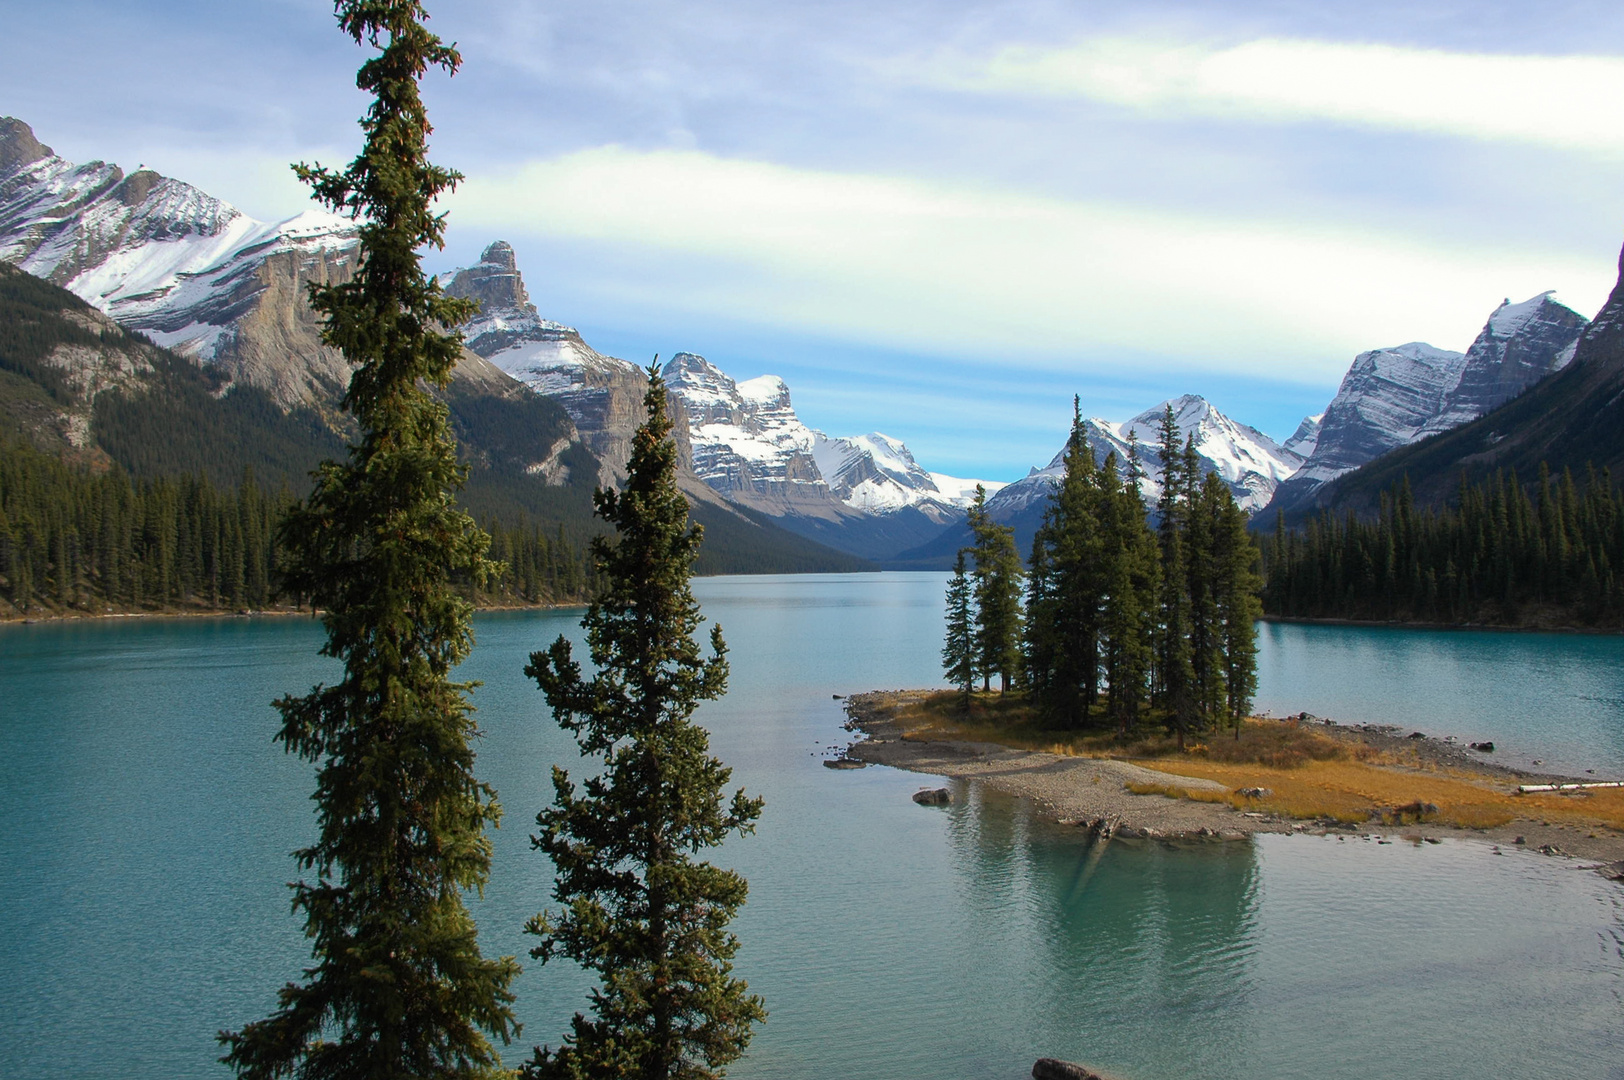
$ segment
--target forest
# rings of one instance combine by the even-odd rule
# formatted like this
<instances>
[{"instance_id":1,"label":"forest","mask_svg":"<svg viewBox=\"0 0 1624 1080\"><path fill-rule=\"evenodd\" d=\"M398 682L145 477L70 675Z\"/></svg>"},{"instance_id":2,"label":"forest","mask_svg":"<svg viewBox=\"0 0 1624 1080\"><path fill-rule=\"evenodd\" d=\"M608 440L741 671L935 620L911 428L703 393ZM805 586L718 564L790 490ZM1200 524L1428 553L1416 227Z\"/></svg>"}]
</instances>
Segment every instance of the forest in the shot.
<instances>
[{"instance_id":1,"label":"forest","mask_svg":"<svg viewBox=\"0 0 1624 1080\"><path fill-rule=\"evenodd\" d=\"M238 611L294 606L294 598L277 594L277 571L281 558L277 525L295 499L289 488L258 484L250 468L237 485L221 486L202 473L135 480L117 466L100 471L73 465L18 440L0 440L0 614L33 617L68 613ZM458 585L480 606L524 606L581 601L590 592L594 575L584 545L571 543L560 528L551 535L536 523L490 518L480 523L491 538L491 557L501 563L497 575L477 587L465 580Z\"/></svg>"},{"instance_id":2,"label":"forest","mask_svg":"<svg viewBox=\"0 0 1624 1080\"><path fill-rule=\"evenodd\" d=\"M1407 477L1382 495L1375 520L1324 513L1310 520L1301 532L1288 531L1280 521L1266 546L1265 612L1283 617L1507 626L1570 626L1613 630L1624 626L1624 581L1616 571L1624 557L1624 503L1608 472L1589 470L1581 484L1565 469L1559 479L1543 466L1536 484L1526 486L1514 472L1501 472L1476 485L1463 476L1453 504L1434 509L1416 507Z\"/></svg>"},{"instance_id":3,"label":"forest","mask_svg":"<svg viewBox=\"0 0 1624 1080\"><path fill-rule=\"evenodd\" d=\"M1140 495L1141 470L1136 447L1131 447L1126 479L1120 477L1115 454L1096 464L1078 415L1065 454L1065 475L1038 530L1026 568L1016 554L1012 531L989 520L979 500L970 512L976 545L960 556L949 586L944 666L968 706L977 678L986 692L997 675L1001 692L1021 691L1046 726L1073 729L1104 723L1125 734L1154 713L1178 736L1238 723L1248 712L1256 685L1254 624L1259 610L1258 550L1228 487L1216 474L1202 470L1191 441L1181 443L1170 407L1163 420L1159 452L1163 479L1153 521Z\"/></svg>"}]
</instances>

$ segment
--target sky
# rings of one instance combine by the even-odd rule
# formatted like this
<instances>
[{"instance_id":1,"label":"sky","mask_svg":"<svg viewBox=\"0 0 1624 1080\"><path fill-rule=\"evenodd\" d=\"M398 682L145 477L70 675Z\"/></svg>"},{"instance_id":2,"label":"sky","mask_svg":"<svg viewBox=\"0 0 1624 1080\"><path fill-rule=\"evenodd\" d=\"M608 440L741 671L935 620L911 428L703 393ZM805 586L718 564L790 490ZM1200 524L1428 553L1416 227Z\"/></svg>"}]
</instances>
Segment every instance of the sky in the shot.
<instances>
[{"instance_id":1,"label":"sky","mask_svg":"<svg viewBox=\"0 0 1624 1080\"><path fill-rule=\"evenodd\" d=\"M1588 317L1616 281L1624 214L1624 7L1615 3L1275 2L774 0L428 0L432 29L461 49L462 71L426 80L434 159L467 177L447 201L448 247L424 255L434 272L474 262L489 241L509 240L540 314L576 326L599 351L637 361L696 351L736 378L782 375L804 422L835 436L878 430L904 440L928 470L995 480L1015 479L1061 447L1076 394L1086 415L1122 421L1178 393L1201 393L1228 415L1283 441L1304 415L1322 412L1357 352L1417 340L1464 351L1496 305L1548 291ZM359 148L354 70L365 54L337 30L326 0L0 0L0 21L13 45L0 72L0 113L23 119L63 157L156 168L272 221L308 206L289 162L345 163Z\"/></svg>"}]
</instances>

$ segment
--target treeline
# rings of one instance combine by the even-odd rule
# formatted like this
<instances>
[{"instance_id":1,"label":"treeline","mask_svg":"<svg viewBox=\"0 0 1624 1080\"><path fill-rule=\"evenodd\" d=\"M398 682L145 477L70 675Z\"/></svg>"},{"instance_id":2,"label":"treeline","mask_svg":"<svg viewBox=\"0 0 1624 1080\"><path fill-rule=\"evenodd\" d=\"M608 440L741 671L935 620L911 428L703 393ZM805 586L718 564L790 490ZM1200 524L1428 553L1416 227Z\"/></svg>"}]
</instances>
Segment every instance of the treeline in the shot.
<instances>
[{"instance_id":1,"label":"treeline","mask_svg":"<svg viewBox=\"0 0 1624 1080\"><path fill-rule=\"evenodd\" d=\"M134 481L118 467L98 472L77 468L22 442L0 442L0 613L21 614L260 609L292 601L277 594L277 523L295 498L287 488L271 490L257 483L250 471L236 487L218 486L202 475ZM501 573L470 594L477 604L526 605L574 601L586 595L593 579L584 548L531 524L487 526L492 538L491 557L504 563Z\"/></svg>"},{"instance_id":2,"label":"treeline","mask_svg":"<svg viewBox=\"0 0 1624 1080\"><path fill-rule=\"evenodd\" d=\"M1248 712L1255 687L1255 620L1260 613L1258 551L1246 530L1246 519L1220 477L1202 469L1190 439L1181 444L1171 408L1163 417L1159 454L1164 478L1153 532L1140 493L1137 448L1130 447L1129 478L1120 480L1114 453L1097 465L1077 415L1066 450L1064 479L1050 501L1024 573L1010 531L987 518L980 494L970 514L976 545L960 555L949 588L944 668L968 698L977 677L986 691L997 674L1002 689L1023 688L1047 723L1072 729L1103 721L1125 732L1138 723L1146 706L1159 712L1178 736L1237 721ZM1027 577L1023 607L1021 577Z\"/></svg>"},{"instance_id":3,"label":"treeline","mask_svg":"<svg viewBox=\"0 0 1624 1080\"><path fill-rule=\"evenodd\" d=\"M1624 502L1607 472L1589 471L1581 486L1567 470L1556 480L1544 466L1531 492L1512 471L1475 485L1462 478L1455 506L1417 510L1407 478L1381 496L1379 512L1374 522L1324 513L1309 520L1303 532L1289 532L1280 521L1266 549L1265 611L1284 617L1483 624L1508 626L1565 624L1602 628L1624 628Z\"/></svg>"}]
</instances>

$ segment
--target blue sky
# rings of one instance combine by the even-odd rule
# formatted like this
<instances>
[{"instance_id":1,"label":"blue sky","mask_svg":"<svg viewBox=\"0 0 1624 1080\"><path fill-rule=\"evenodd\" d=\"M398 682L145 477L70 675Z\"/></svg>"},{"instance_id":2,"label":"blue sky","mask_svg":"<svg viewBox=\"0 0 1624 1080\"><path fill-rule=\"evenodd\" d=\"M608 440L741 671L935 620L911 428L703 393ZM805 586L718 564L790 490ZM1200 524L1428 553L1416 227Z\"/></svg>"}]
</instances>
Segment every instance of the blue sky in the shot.
<instances>
[{"instance_id":1,"label":"blue sky","mask_svg":"<svg viewBox=\"0 0 1624 1080\"><path fill-rule=\"evenodd\" d=\"M1122 420L1174 394L1194 392L1279 439L1326 404L1357 351L1416 339L1463 350L1496 304L1546 291L1592 315L1615 281L1624 217L1624 7L1604 3L1042 2L835 2L430 0L434 29L463 50L463 73L428 83L436 159L469 177L450 203L450 246L427 260L436 271L473 261L491 239L511 241L541 314L576 325L598 349L638 361L684 349L706 355L735 377L783 375L806 422L837 435L878 429L905 440L928 469L1005 480L1045 463L1063 439L1074 392L1087 414ZM148 166L192 182L264 219L290 216L304 205L288 161L344 162L356 149L358 51L337 32L323 0L54 1L0 0L11 48L0 76L0 112L23 118L64 157Z\"/></svg>"}]
</instances>

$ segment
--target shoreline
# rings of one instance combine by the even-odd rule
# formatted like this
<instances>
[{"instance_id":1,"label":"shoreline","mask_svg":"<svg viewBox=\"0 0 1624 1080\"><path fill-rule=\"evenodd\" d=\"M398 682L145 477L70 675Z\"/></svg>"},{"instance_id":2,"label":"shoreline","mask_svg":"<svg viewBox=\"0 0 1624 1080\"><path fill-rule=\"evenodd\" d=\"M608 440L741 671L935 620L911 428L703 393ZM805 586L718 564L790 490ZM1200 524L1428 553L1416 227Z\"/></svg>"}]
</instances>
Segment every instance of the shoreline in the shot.
<instances>
[{"instance_id":1,"label":"shoreline","mask_svg":"<svg viewBox=\"0 0 1624 1080\"><path fill-rule=\"evenodd\" d=\"M1257 621L1268 623L1398 629L1476 632L1525 633L1549 633L1606 636L1618 636L1624 633L1624 628L1586 627L1529 624L1515 625L1484 623L1457 623L1393 620L1368 620L1326 617L1282 616L1264 613Z\"/></svg>"},{"instance_id":2,"label":"shoreline","mask_svg":"<svg viewBox=\"0 0 1624 1080\"><path fill-rule=\"evenodd\" d=\"M1374 820L1350 824L1326 818L1298 820L1272 813L1240 810L1225 803L1131 792L1127 783L1227 795L1230 790L1222 783L1157 770L1153 758L1140 762L1066 755L940 736L898 722L890 712L936 691L898 690L852 695L844 701L848 729L863 735L844 752L848 760L923 774L970 780L1031 802L1041 817L1061 825L1081 827L1103 837L1156 841L1245 840L1256 834L1373 835L1386 840L1435 841L1462 839L1609 864L1624 862L1624 832L1521 818L1497 826L1470 828L1433 822L1393 825ZM1385 739L1416 749L1423 742L1425 753L1459 771L1468 765L1477 780L1498 787L1515 787L1507 781L1532 779L1536 775L1466 757L1461 747L1435 739L1413 740L1378 729L1324 724L1324 730L1338 739L1380 747Z\"/></svg>"},{"instance_id":3,"label":"shoreline","mask_svg":"<svg viewBox=\"0 0 1624 1080\"><path fill-rule=\"evenodd\" d=\"M84 621L89 622L126 619L169 619L289 617L300 616L315 618L322 614L316 609L277 608L231 610L225 609L155 611L112 611L96 612L74 611L36 615L0 614L0 627ZM473 613L528 611L547 611L588 607L588 602L583 600L559 603L476 605Z\"/></svg>"}]
</instances>

